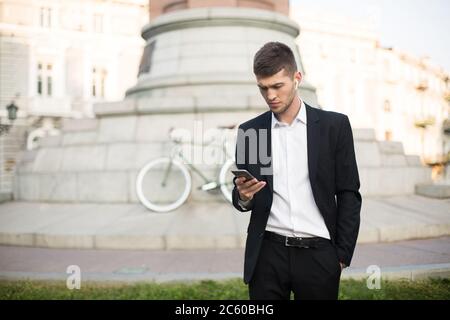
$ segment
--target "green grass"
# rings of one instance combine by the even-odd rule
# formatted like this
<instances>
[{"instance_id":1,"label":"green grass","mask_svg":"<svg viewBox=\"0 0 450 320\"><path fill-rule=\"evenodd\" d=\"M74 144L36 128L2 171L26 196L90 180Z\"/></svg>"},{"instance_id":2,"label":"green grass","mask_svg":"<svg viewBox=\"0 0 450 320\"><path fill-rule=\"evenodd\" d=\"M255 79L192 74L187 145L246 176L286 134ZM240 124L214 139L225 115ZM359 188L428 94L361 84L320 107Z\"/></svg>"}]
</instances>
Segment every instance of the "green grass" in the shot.
<instances>
[{"instance_id":1,"label":"green grass","mask_svg":"<svg viewBox=\"0 0 450 320\"><path fill-rule=\"evenodd\" d=\"M0 300L13 299L168 299L172 300L183 299L248 299L247 287L240 278L226 281L203 281L187 283L148 283L128 284L83 282L80 290L68 290L64 281L10 281L4 280L0 281ZM416 299L441 299L446 300L450 299L450 279L431 279L419 281L382 281L380 290L367 290L366 280L341 280L339 299L345 300L350 299L367 299L371 300L390 299L401 299L405 300Z\"/></svg>"}]
</instances>

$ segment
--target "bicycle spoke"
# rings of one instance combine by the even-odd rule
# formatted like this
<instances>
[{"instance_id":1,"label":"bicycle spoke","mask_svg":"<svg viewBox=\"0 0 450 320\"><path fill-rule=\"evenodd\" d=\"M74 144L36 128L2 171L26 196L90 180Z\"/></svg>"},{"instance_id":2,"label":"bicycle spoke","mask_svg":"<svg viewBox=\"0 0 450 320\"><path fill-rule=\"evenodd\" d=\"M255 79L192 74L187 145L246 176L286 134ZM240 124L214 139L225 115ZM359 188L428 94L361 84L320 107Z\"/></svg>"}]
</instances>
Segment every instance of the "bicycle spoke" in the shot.
<instances>
[{"instance_id":1,"label":"bicycle spoke","mask_svg":"<svg viewBox=\"0 0 450 320\"><path fill-rule=\"evenodd\" d=\"M165 187L167 182L167 179L171 170L172 166L172 161L170 161L165 172L162 183L162 186Z\"/></svg>"}]
</instances>

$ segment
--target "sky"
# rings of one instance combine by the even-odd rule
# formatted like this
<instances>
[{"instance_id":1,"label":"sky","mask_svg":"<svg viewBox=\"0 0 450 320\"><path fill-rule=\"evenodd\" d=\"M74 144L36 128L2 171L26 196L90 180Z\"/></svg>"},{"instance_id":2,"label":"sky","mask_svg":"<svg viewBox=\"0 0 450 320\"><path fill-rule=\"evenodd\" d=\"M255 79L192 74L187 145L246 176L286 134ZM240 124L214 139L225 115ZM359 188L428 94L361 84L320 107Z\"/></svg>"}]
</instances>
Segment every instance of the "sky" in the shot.
<instances>
[{"instance_id":1,"label":"sky","mask_svg":"<svg viewBox=\"0 0 450 320\"><path fill-rule=\"evenodd\" d=\"M291 5L297 5L309 8L341 13L347 16L353 16L361 18L368 17L374 14L379 17L379 26L377 30L380 36L381 46L393 47L419 57L428 56L433 64L442 67L450 74L450 0L290 0Z\"/></svg>"}]
</instances>

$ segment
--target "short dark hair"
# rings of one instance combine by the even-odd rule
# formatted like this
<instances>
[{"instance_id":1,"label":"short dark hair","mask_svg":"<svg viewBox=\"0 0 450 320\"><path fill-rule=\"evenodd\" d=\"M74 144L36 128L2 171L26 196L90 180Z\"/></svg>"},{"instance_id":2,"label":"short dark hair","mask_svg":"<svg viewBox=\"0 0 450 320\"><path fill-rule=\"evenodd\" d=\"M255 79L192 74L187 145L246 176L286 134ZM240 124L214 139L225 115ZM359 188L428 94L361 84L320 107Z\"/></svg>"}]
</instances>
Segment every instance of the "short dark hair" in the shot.
<instances>
[{"instance_id":1,"label":"short dark hair","mask_svg":"<svg viewBox=\"0 0 450 320\"><path fill-rule=\"evenodd\" d=\"M271 76L277 73L283 69L292 77L297 70L297 66L294 55L291 49L286 45L282 43L278 42L269 42L262 46L254 56L253 71L256 76L267 77Z\"/></svg>"}]
</instances>

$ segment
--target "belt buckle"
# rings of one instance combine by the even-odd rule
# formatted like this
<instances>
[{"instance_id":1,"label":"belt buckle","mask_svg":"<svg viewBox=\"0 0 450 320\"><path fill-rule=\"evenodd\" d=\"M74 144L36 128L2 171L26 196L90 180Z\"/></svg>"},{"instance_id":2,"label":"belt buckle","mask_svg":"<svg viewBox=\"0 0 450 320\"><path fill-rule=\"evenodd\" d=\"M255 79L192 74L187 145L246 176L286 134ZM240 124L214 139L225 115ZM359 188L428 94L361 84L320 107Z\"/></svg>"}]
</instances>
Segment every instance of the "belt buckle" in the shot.
<instances>
[{"instance_id":1,"label":"belt buckle","mask_svg":"<svg viewBox=\"0 0 450 320\"><path fill-rule=\"evenodd\" d=\"M309 246L305 245L292 245L288 243L288 241L289 237L286 237L285 240L285 246L292 247L307 248L309 248ZM302 240L302 238L300 237L297 238L297 237L294 238Z\"/></svg>"}]
</instances>

